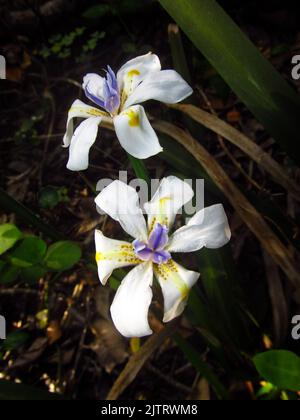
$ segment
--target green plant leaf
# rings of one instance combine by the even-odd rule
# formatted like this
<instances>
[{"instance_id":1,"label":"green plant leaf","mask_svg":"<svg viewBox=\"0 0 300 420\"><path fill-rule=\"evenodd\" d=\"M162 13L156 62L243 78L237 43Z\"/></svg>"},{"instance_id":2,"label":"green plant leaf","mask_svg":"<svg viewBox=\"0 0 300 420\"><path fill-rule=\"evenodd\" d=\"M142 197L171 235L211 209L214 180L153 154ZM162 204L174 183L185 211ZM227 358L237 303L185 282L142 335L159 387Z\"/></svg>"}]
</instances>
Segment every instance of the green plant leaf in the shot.
<instances>
[{"instance_id":1,"label":"green plant leaf","mask_svg":"<svg viewBox=\"0 0 300 420\"><path fill-rule=\"evenodd\" d=\"M47 247L46 243L42 240L36 237L32 236L33 237L28 237L24 239L20 245L10 254L10 260L13 265L19 267L23 268L30 267L42 261L47 251Z\"/></svg>"},{"instance_id":2,"label":"green plant leaf","mask_svg":"<svg viewBox=\"0 0 300 420\"><path fill-rule=\"evenodd\" d=\"M22 234L15 225L11 224L4 224L0 226L0 255L4 253L8 250L11 249L22 236Z\"/></svg>"},{"instance_id":3,"label":"green plant leaf","mask_svg":"<svg viewBox=\"0 0 300 420\"><path fill-rule=\"evenodd\" d=\"M48 237L54 240L58 240L62 239L62 235L59 234L54 228L50 226L42 220L39 216L35 214L29 209L22 204L17 201L3 190L0 187L0 206L2 210L15 213L17 217L18 217L22 220L30 225L34 226L42 232Z\"/></svg>"},{"instance_id":4,"label":"green plant leaf","mask_svg":"<svg viewBox=\"0 0 300 420\"><path fill-rule=\"evenodd\" d=\"M177 344L190 362L197 370L203 377L205 377L210 384L214 389L217 395L221 399L228 400L229 396L227 390L219 380L218 378L210 368L207 363L206 363L201 360L201 356L190 343L188 343L180 334L175 334L174 338Z\"/></svg>"},{"instance_id":5,"label":"green plant leaf","mask_svg":"<svg viewBox=\"0 0 300 420\"><path fill-rule=\"evenodd\" d=\"M20 269L20 268L13 266L9 264L5 264L5 265L2 269L0 276L0 284L4 284L8 285L14 283L17 279L19 275Z\"/></svg>"},{"instance_id":6,"label":"green plant leaf","mask_svg":"<svg viewBox=\"0 0 300 420\"><path fill-rule=\"evenodd\" d=\"M8 333L6 340L3 342L2 349L9 351L15 350L17 348L26 343L30 336L27 332L19 330L14 331L9 334Z\"/></svg>"},{"instance_id":7,"label":"green plant leaf","mask_svg":"<svg viewBox=\"0 0 300 420\"><path fill-rule=\"evenodd\" d=\"M300 99L298 95L263 56L234 22L224 11L215 0L160 0L161 4L174 19L194 44L214 67L237 95L274 138L296 163L300 163L300 155L297 141L298 135L298 123L300 111Z\"/></svg>"},{"instance_id":8,"label":"green plant leaf","mask_svg":"<svg viewBox=\"0 0 300 420\"><path fill-rule=\"evenodd\" d=\"M101 18L105 16L111 12L111 8L109 5L103 4L98 4L100 5L96 5L89 8L84 12L82 16L87 19L92 20L100 19Z\"/></svg>"},{"instance_id":9,"label":"green plant leaf","mask_svg":"<svg viewBox=\"0 0 300 420\"><path fill-rule=\"evenodd\" d=\"M54 244L49 247L45 260L46 265L50 270L57 271L65 271L72 268L75 264L79 262L82 254L81 249L78 245L73 242L69 241L62 241Z\"/></svg>"},{"instance_id":10,"label":"green plant leaf","mask_svg":"<svg viewBox=\"0 0 300 420\"><path fill-rule=\"evenodd\" d=\"M294 392L300 391L300 358L295 354L291 352L283 350L272 350L256 355L253 359L255 366L261 376L269 382L281 389L285 390L296 391Z\"/></svg>"},{"instance_id":11,"label":"green plant leaf","mask_svg":"<svg viewBox=\"0 0 300 420\"><path fill-rule=\"evenodd\" d=\"M46 275L47 271L44 267L37 265L31 267L25 268L21 271L20 276L22 280L26 283L30 285L35 284L38 280L42 278Z\"/></svg>"}]
</instances>

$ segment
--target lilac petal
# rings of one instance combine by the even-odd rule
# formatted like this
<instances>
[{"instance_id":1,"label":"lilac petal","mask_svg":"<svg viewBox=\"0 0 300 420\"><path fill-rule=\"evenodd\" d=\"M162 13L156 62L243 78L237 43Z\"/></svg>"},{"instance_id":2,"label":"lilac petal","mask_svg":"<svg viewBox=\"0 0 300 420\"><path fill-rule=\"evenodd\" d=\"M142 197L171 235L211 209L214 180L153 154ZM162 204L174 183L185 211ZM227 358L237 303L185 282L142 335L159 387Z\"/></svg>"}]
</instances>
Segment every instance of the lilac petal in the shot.
<instances>
[{"instance_id":1,"label":"lilac petal","mask_svg":"<svg viewBox=\"0 0 300 420\"><path fill-rule=\"evenodd\" d=\"M133 243L135 255L139 258L144 261L147 261L151 260L153 252L145 243L139 240L135 240Z\"/></svg>"},{"instance_id":2,"label":"lilac petal","mask_svg":"<svg viewBox=\"0 0 300 420\"><path fill-rule=\"evenodd\" d=\"M168 262L171 258L171 254L169 252L161 250L162 251L157 251L153 253L152 260L155 264L164 264Z\"/></svg>"},{"instance_id":3,"label":"lilac petal","mask_svg":"<svg viewBox=\"0 0 300 420\"><path fill-rule=\"evenodd\" d=\"M158 223L157 223L154 228L150 236L149 241L149 245L154 251L158 250L162 250L167 244L169 240L168 233L168 228L165 226Z\"/></svg>"},{"instance_id":4,"label":"lilac petal","mask_svg":"<svg viewBox=\"0 0 300 420\"><path fill-rule=\"evenodd\" d=\"M87 97L89 99L99 106L103 108L105 108L104 103L104 102L94 95L88 90L88 85L87 85L84 90L85 90L85 94Z\"/></svg>"},{"instance_id":5,"label":"lilac petal","mask_svg":"<svg viewBox=\"0 0 300 420\"><path fill-rule=\"evenodd\" d=\"M108 66L107 78L109 83L113 90L116 90L114 91L119 92L119 90L116 76L114 72L111 68L112 67Z\"/></svg>"},{"instance_id":6,"label":"lilac petal","mask_svg":"<svg viewBox=\"0 0 300 420\"><path fill-rule=\"evenodd\" d=\"M137 239L133 242L134 250L136 253L141 251L145 249L146 247L147 249L147 245L144 242Z\"/></svg>"},{"instance_id":7,"label":"lilac petal","mask_svg":"<svg viewBox=\"0 0 300 420\"><path fill-rule=\"evenodd\" d=\"M152 260L153 256L153 252L150 248L146 247L145 249L140 251L136 253L137 257L143 261L148 261Z\"/></svg>"},{"instance_id":8,"label":"lilac petal","mask_svg":"<svg viewBox=\"0 0 300 420\"><path fill-rule=\"evenodd\" d=\"M104 104L105 108L108 112L112 114L116 112L118 109L120 105L120 94L119 94L117 82L116 77L114 73L110 67L108 67L107 76L104 82L103 88Z\"/></svg>"}]
</instances>

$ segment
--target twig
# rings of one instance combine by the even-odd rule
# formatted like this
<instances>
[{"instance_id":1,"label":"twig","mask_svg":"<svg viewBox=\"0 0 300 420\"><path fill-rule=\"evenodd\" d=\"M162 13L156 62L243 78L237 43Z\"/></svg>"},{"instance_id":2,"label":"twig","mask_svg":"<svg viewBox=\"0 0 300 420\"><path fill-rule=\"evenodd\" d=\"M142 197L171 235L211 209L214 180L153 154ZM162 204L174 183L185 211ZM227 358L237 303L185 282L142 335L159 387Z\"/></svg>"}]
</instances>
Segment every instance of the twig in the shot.
<instances>
[{"instance_id":1,"label":"twig","mask_svg":"<svg viewBox=\"0 0 300 420\"><path fill-rule=\"evenodd\" d=\"M242 133L216 116L204 111L201 109L192 105L177 104L173 105L169 105L169 107L183 112L199 123L216 133L220 135L243 151L247 155L252 159L268 173L272 176L275 181L284 188L298 201L300 201L300 188L296 181L290 177L286 170L258 145Z\"/></svg>"},{"instance_id":2,"label":"twig","mask_svg":"<svg viewBox=\"0 0 300 420\"><path fill-rule=\"evenodd\" d=\"M263 190L259 184L247 174L247 172L243 169L242 165L241 165L230 151L227 146L226 146L222 136L220 134L216 133L220 145L228 157L232 162L234 165L250 183L251 184L260 191L264 191ZM203 90L204 89L198 88L199 92L213 115L218 116L210 101L207 96Z\"/></svg>"}]
</instances>

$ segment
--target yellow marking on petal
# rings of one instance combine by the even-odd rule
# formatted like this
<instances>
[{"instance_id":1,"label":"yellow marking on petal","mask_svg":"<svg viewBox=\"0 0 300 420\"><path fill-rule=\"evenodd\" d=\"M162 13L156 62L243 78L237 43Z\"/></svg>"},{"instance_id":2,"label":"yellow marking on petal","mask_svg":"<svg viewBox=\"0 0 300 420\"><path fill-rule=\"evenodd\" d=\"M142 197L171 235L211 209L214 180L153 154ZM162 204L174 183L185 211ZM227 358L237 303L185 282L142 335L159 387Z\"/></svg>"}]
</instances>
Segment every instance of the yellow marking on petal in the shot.
<instances>
[{"instance_id":1,"label":"yellow marking on petal","mask_svg":"<svg viewBox=\"0 0 300 420\"><path fill-rule=\"evenodd\" d=\"M165 281L170 281L174 283L175 287L179 290L181 297L182 300L184 300L188 297L190 290L189 288L179 275L179 272L177 264L171 259L166 264L156 265L155 264L154 269L161 278Z\"/></svg>"},{"instance_id":2,"label":"yellow marking on petal","mask_svg":"<svg viewBox=\"0 0 300 420\"><path fill-rule=\"evenodd\" d=\"M138 113L131 109L127 111L126 110L125 114L129 119L129 125L132 127L138 127L140 124L140 118Z\"/></svg>"},{"instance_id":3,"label":"yellow marking on petal","mask_svg":"<svg viewBox=\"0 0 300 420\"><path fill-rule=\"evenodd\" d=\"M70 108L69 113L78 112L82 113L83 114L87 114L93 116L107 116L108 114L99 110L98 110L95 108L86 109L78 106L74 106Z\"/></svg>"},{"instance_id":4,"label":"yellow marking on petal","mask_svg":"<svg viewBox=\"0 0 300 420\"><path fill-rule=\"evenodd\" d=\"M95 258L97 264L101 261L102 257L102 253L98 252L97 251Z\"/></svg>"},{"instance_id":5,"label":"yellow marking on petal","mask_svg":"<svg viewBox=\"0 0 300 420\"><path fill-rule=\"evenodd\" d=\"M135 76L139 76L141 73L136 69L134 69L130 71L127 73L127 75L129 78L133 78Z\"/></svg>"},{"instance_id":6,"label":"yellow marking on petal","mask_svg":"<svg viewBox=\"0 0 300 420\"><path fill-rule=\"evenodd\" d=\"M133 246L131 245L123 245L118 249L114 249L114 250L103 253L104 252L97 252L96 255L96 261L98 265L102 262L109 261L115 261L119 263L125 263L131 265L141 264L139 263L143 262L135 255Z\"/></svg>"},{"instance_id":7,"label":"yellow marking on petal","mask_svg":"<svg viewBox=\"0 0 300 420\"><path fill-rule=\"evenodd\" d=\"M165 203L172 200L172 198L170 197L164 197L159 200L159 204L163 206L163 205L167 204Z\"/></svg>"}]
</instances>

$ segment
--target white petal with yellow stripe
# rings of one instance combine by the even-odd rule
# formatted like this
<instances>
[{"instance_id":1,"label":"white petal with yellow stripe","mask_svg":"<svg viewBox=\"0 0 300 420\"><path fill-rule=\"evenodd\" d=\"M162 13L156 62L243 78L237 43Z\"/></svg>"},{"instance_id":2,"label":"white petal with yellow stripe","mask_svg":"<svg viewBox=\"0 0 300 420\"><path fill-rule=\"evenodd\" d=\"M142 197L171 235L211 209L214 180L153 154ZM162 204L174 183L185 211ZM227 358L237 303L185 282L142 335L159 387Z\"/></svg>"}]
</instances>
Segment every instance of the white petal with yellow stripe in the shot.
<instances>
[{"instance_id":1,"label":"white petal with yellow stripe","mask_svg":"<svg viewBox=\"0 0 300 420\"><path fill-rule=\"evenodd\" d=\"M151 125L142 106L137 105L131 107L124 111L114 118L114 124L116 133L122 147L131 155L139 159L146 159L163 151L156 134Z\"/></svg>"},{"instance_id":2,"label":"white petal with yellow stripe","mask_svg":"<svg viewBox=\"0 0 300 420\"><path fill-rule=\"evenodd\" d=\"M118 85L121 92L123 92L126 98L123 98L123 102L127 98L144 79L150 74L156 73L161 70L161 66L160 61L157 55L150 53L136 58L129 61L124 65L120 69L117 74Z\"/></svg>"},{"instance_id":3,"label":"white petal with yellow stripe","mask_svg":"<svg viewBox=\"0 0 300 420\"><path fill-rule=\"evenodd\" d=\"M95 233L96 255L96 260L98 268L99 279L104 286L115 269L117 269L135 265L142 263L136 256L134 252L132 244L122 241L113 240L104 236L102 232L97 229Z\"/></svg>"},{"instance_id":4,"label":"white petal with yellow stripe","mask_svg":"<svg viewBox=\"0 0 300 420\"><path fill-rule=\"evenodd\" d=\"M73 118L82 118L86 119L92 117L100 117L106 115L105 113L97 109L86 104L80 100L75 100L72 105L68 113L67 126L66 133L63 140L63 147L69 147L74 131L74 123Z\"/></svg>"},{"instance_id":5,"label":"white petal with yellow stripe","mask_svg":"<svg viewBox=\"0 0 300 420\"><path fill-rule=\"evenodd\" d=\"M156 100L162 102L171 104L180 102L190 96L193 92L193 90L175 70L164 70L157 73L148 75L136 89L130 94L125 103L124 107L126 108L135 104L144 102L150 100Z\"/></svg>"},{"instance_id":6,"label":"white petal with yellow stripe","mask_svg":"<svg viewBox=\"0 0 300 420\"><path fill-rule=\"evenodd\" d=\"M186 270L186 269L172 260L169 260L168 263L159 265L154 265L154 273L162 289L164 300L164 322L168 322L182 314L187 303L190 290L200 277L200 273Z\"/></svg>"}]
</instances>

